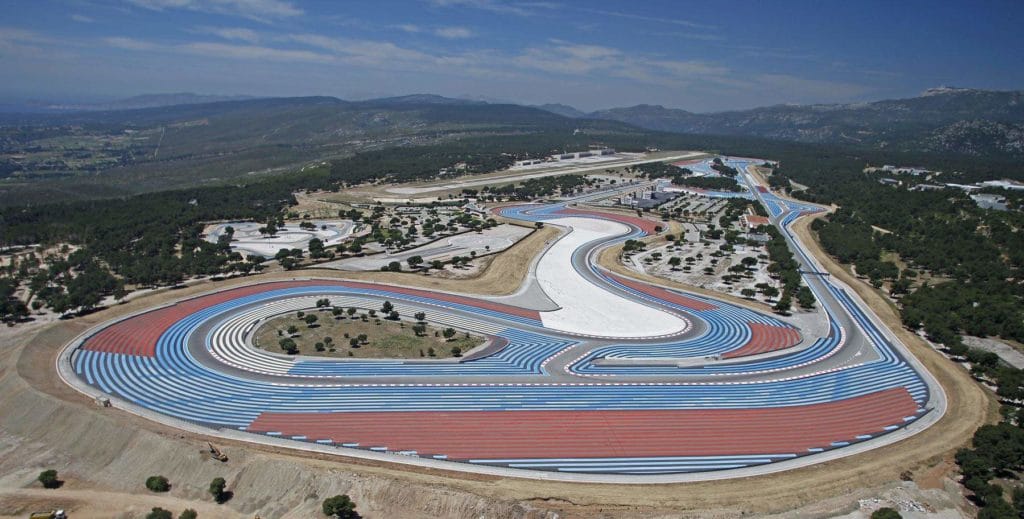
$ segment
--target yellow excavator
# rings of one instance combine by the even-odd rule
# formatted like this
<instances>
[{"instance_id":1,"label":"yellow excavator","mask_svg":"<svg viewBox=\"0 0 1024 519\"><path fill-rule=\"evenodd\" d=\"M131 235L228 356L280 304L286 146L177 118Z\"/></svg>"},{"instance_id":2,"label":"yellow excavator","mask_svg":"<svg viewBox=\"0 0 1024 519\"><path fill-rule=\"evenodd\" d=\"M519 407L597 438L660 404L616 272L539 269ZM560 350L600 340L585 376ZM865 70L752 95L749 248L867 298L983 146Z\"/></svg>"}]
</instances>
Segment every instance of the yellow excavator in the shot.
<instances>
[{"instance_id":1,"label":"yellow excavator","mask_svg":"<svg viewBox=\"0 0 1024 519\"><path fill-rule=\"evenodd\" d=\"M221 451L211 443L208 442L208 446L209 448L208 452L211 458L219 461L224 462L228 461L228 457Z\"/></svg>"},{"instance_id":2,"label":"yellow excavator","mask_svg":"<svg viewBox=\"0 0 1024 519\"><path fill-rule=\"evenodd\" d=\"M32 513L29 517L29 519L67 519L67 516L64 510L56 510L49 512L38 512Z\"/></svg>"}]
</instances>

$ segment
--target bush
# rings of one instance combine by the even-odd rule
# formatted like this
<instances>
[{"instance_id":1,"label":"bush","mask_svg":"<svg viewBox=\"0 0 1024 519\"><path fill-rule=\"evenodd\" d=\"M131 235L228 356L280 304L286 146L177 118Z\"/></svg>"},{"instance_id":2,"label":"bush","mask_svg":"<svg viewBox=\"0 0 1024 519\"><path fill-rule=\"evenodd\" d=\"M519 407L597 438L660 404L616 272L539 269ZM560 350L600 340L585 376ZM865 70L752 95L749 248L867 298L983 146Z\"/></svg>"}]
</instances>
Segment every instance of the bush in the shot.
<instances>
[{"instance_id":1,"label":"bush","mask_svg":"<svg viewBox=\"0 0 1024 519\"><path fill-rule=\"evenodd\" d=\"M901 519L901 514L896 510L892 508L888 507L880 508L871 514L871 519Z\"/></svg>"},{"instance_id":2,"label":"bush","mask_svg":"<svg viewBox=\"0 0 1024 519\"><path fill-rule=\"evenodd\" d=\"M40 473L37 479L46 489L52 489L59 488L61 484L61 481L59 481L57 471L52 469L48 469Z\"/></svg>"},{"instance_id":3,"label":"bush","mask_svg":"<svg viewBox=\"0 0 1024 519\"><path fill-rule=\"evenodd\" d=\"M179 515L179 519L197 519L198 515L196 511L192 509L186 509Z\"/></svg>"},{"instance_id":4,"label":"bush","mask_svg":"<svg viewBox=\"0 0 1024 519\"><path fill-rule=\"evenodd\" d=\"M162 476L152 476L146 479L145 485L147 489L153 492L166 492L170 490L170 485L166 477Z\"/></svg>"},{"instance_id":5,"label":"bush","mask_svg":"<svg viewBox=\"0 0 1024 519\"><path fill-rule=\"evenodd\" d=\"M232 493L225 491L226 483L224 478L218 477L211 481L208 491L214 498L217 503L225 503L230 497Z\"/></svg>"},{"instance_id":6,"label":"bush","mask_svg":"<svg viewBox=\"0 0 1024 519\"><path fill-rule=\"evenodd\" d=\"M159 507L155 507L146 515L146 519L173 519L173 515L170 511L163 509Z\"/></svg>"},{"instance_id":7,"label":"bush","mask_svg":"<svg viewBox=\"0 0 1024 519\"><path fill-rule=\"evenodd\" d=\"M355 511L356 506L347 495L338 495L325 499L322 504L322 510L325 515L329 517L333 517L339 519L357 519L359 516Z\"/></svg>"}]
</instances>

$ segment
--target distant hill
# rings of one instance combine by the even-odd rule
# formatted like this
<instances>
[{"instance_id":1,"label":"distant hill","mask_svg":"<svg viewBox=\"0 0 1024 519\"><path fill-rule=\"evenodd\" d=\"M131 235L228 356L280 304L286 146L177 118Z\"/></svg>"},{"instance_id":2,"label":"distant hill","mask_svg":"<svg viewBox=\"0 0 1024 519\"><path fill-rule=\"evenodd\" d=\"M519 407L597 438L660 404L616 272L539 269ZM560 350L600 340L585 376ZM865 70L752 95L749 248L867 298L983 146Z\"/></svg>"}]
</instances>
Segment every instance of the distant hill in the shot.
<instances>
[{"instance_id":1,"label":"distant hill","mask_svg":"<svg viewBox=\"0 0 1024 519\"><path fill-rule=\"evenodd\" d=\"M984 155L1024 156L1024 105L1021 91L991 91L956 88L936 88L913 98L851 104L779 105L748 110L701 114L654 105L641 105L590 112L586 117L620 121L648 129L691 134L735 135L817 143L840 143L903 151L922 151Z\"/></svg>"},{"instance_id":2,"label":"distant hill","mask_svg":"<svg viewBox=\"0 0 1024 519\"><path fill-rule=\"evenodd\" d=\"M606 135L640 136L649 132L618 121L567 118L544 110L513 104L497 104L427 95L416 95L354 102L328 97L269 98L172 105L123 110L81 111L62 113L0 113L0 180L0 203L22 201L29 190L39 193L51 189L74 195L123 194L245 179L257 175L280 173L304 164L387 147L431 144L464 138L538 135L591 137L599 141ZM69 150L59 146L53 137L72 136L83 144L80 149Z\"/></svg>"},{"instance_id":3,"label":"distant hill","mask_svg":"<svg viewBox=\"0 0 1024 519\"><path fill-rule=\"evenodd\" d=\"M574 107L562 104L545 104L541 105L534 105L533 107L567 117L578 118L587 117L586 113L575 108Z\"/></svg>"},{"instance_id":4,"label":"distant hill","mask_svg":"<svg viewBox=\"0 0 1024 519\"><path fill-rule=\"evenodd\" d=\"M146 94L103 103L75 104L49 104L45 107L51 111L102 111L125 110L180 105L198 104L256 99L252 96L237 95L233 96L205 95L190 93L167 93L165 94Z\"/></svg>"}]
</instances>

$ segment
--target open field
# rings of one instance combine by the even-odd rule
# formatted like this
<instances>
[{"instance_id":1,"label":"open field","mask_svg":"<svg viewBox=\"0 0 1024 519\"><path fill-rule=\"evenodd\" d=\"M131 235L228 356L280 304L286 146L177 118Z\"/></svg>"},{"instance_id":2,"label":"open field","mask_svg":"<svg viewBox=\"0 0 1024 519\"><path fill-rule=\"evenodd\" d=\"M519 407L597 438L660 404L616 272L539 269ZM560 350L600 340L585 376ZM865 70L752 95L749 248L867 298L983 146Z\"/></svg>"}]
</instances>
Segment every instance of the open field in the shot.
<instances>
[{"instance_id":1,"label":"open field","mask_svg":"<svg viewBox=\"0 0 1024 519\"><path fill-rule=\"evenodd\" d=\"M334 318L327 312L313 312L321 317L315 327L310 327L293 314L279 316L262 323L255 333L254 346L282 354L278 343L282 338L289 337L295 341L301 355L344 358L394 358L409 359L426 357L453 358L452 348L460 348L460 356L483 343L483 338L458 334L449 341L442 336L442 329L428 324L426 330L422 336L414 332L412 323L392 321L378 317L364 321L357 316L353 318L344 317ZM350 339L357 338L365 334L367 339L354 346L350 344ZM287 334L288 326L296 326L299 331L294 334ZM325 345L322 352L314 348L317 343ZM332 338L328 343L325 338Z\"/></svg>"}]
</instances>

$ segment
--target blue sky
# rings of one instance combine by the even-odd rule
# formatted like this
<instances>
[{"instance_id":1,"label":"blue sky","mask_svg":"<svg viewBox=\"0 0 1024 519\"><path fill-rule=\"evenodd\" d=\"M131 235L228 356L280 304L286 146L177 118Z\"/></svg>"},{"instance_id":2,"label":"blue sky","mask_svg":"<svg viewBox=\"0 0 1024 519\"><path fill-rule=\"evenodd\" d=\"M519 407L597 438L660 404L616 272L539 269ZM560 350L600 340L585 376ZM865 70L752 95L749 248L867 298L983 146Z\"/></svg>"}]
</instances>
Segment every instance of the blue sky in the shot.
<instances>
[{"instance_id":1,"label":"blue sky","mask_svg":"<svg viewBox=\"0 0 1024 519\"><path fill-rule=\"evenodd\" d=\"M1024 2L798 1L424 0L330 1L267 0L6 0L0 23L0 99L86 100L115 98L146 93L184 92L269 96L328 95L351 99L422 93L524 103L565 103L585 110L648 103L704 112L786 103L845 102L911 96L933 86L945 85L1007 90L1024 88Z\"/></svg>"}]
</instances>

